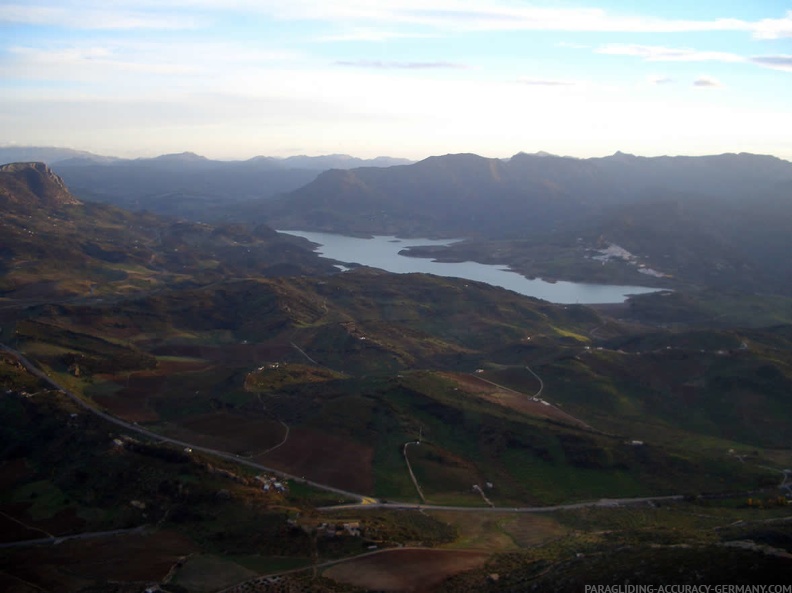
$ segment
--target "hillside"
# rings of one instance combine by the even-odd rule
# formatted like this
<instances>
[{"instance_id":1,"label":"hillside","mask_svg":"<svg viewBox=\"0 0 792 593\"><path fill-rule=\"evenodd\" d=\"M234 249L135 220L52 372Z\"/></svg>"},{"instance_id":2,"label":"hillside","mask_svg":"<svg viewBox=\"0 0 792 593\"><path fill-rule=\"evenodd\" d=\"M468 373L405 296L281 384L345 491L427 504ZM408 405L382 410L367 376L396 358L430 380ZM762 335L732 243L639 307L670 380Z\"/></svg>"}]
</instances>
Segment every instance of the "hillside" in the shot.
<instances>
[{"instance_id":1,"label":"hillside","mask_svg":"<svg viewBox=\"0 0 792 593\"><path fill-rule=\"evenodd\" d=\"M69 191L61 178L54 173L44 163L12 163L0 166L0 204L10 213L14 210L22 210L31 211L37 208L49 208L81 204Z\"/></svg>"},{"instance_id":2,"label":"hillside","mask_svg":"<svg viewBox=\"0 0 792 593\"><path fill-rule=\"evenodd\" d=\"M276 199L260 203L249 215L263 217L271 226L354 234L391 234L403 236L465 237L469 240L448 247L409 250L414 256L507 265L524 275L603 283L639 283L643 271L666 279L666 286L684 290L714 289L792 295L792 276L781 255L792 248L789 230L792 208L787 189L792 177L792 164L778 158L746 154L705 157L667 157L645 158L619 154L597 160L519 154L506 161L469 155L435 156L410 166L325 172L307 186ZM629 261L610 258L607 265L597 256L612 245L634 257Z\"/></svg>"},{"instance_id":3,"label":"hillside","mask_svg":"<svg viewBox=\"0 0 792 593\"><path fill-rule=\"evenodd\" d=\"M43 161L55 169L65 180L74 193L86 199L115 205L136 211L145 211L192 220L208 222L229 220L227 205L254 199L268 198L301 187L314 179L319 172L332 168L341 169L370 166L386 166L409 163L404 159L385 157L362 159L340 154L313 157L304 155L280 158L258 156L247 160L225 161L212 160L193 153L170 154L152 158L128 159L102 156L72 149L48 147L2 147L0 151L0 163L23 161Z\"/></svg>"},{"instance_id":4,"label":"hillside","mask_svg":"<svg viewBox=\"0 0 792 593\"><path fill-rule=\"evenodd\" d=\"M681 195L691 201L716 197L723 204L744 201L747 194L761 196L792 180L792 164L777 158L745 154L704 157L668 157L644 158L618 153L610 157L591 159L530 155L520 153L508 160L490 159L468 154L432 157L408 166L325 172L307 186L262 206L262 211L274 226L340 232L392 233L394 229L405 235L430 232L450 236L455 234L512 237L577 224L610 208Z\"/></svg>"},{"instance_id":5,"label":"hillside","mask_svg":"<svg viewBox=\"0 0 792 593\"><path fill-rule=\"evenodd\" d=\"M688 291L711 290L791 296L792 278L782 256L790 250L789 222L792 218L788 189L792 181L792 163L772 157L748 154L727 154L703 157L641 157L620 153L601 158L579 159L542 154L517 154L509 159L490 159L471 154L437 156L412 164L385 158L363 160L341 155L279 158L257 157L244 161L221 162L188 153L133 160L98 160L94 154L67 158L61 153L55 169L81 198L198 221L228 221L265 223L272 227L360 234L468 238L446 249L412 250L412 255L437 257L450 261L470 260L508 266L526 276L600 283L642 284L640 280L658 282L641 275L639 267L656 272L662 286ZM637 258L626 266L612 258L605 267L590 256L614 244Z\"/></svg>"},{"instance_id":6,"label":"hillside","mask_svg":"<svg viewBox=\"0 0 792 593\"><path fill-rule=\"evenodd\" d=\"M205 224L176 222L147 214L135 214L114 207L76 200L61 179L42 163L19 163L0 167L0 196L4 211L0 226L0 297L7 299L31 299L59 297L102 297L137 291L160 289L167 284L181 282L208 282L222 278L296 273L304 269L322 273L333 269L309 250L263 226L252 229L231 225L213 227Z\"/></svg>"},{"instance_id":7,"label":"hillside","mask_svg":"<svg viewBox=\"0 0 792 593\"><path fill-rule=\"evenodd\" d=\"M585 582L606 582L610 574L710 583L720 578L788 580L792 545L788 501L792 331L788 325L752 329L642 323L664 309L695 311L686 294L668 292L615 309L556 305L485 284L422 274L397 275L362 267L341 274L297 239L276 234L270 227L179 222L74 198L57 176L41 164L18 164L0 172L4 216L0 222L0 523L4 527L0 557L0 589L16 592L124 593L155 588L170 593L242 592L264 587L332 593L372 590L417 591L430 582L437 591L568 589ZM472 189L486 172L471 155L466 182L442 182ZM200 164L200 157L180 155L176 159ZM433 172L445 161L426 164Z\"/></svg>"}]
</instances>

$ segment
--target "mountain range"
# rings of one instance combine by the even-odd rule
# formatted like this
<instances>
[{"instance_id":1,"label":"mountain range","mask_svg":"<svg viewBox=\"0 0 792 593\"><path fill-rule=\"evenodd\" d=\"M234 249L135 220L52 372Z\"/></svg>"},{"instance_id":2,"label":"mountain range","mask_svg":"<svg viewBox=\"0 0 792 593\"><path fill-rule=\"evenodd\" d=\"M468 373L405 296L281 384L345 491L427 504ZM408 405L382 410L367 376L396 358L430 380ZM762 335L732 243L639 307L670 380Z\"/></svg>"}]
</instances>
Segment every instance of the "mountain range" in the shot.
<instances>
[{"instance_id":1,"label":"mountain range","mask_svg":"<svg viewBox=\"0 0 792 593\"><path fill-rule=\"evenodd\" d=\"M684 200L689 203L735 207L748 203L761 205L783 193L792 181L792 163L772 157L745 154L704 157L666 157L646 158L618 153L610 157L587 159L519 154L507 160L485 158L470 154L431 157L413 165L387 168L368 168L345 171L326 171L306 186L260 206L271 224L337 232L418 233L515 238L532 233L577 226L593 217L600 218L614 208L659 201Z\"/></svg>"},{"instance_id":2,"label":"mountain range","mask_svg":"<svg viewBox=\"0 0 792 593\"><path fill-rule=\"evenodd\" d=\"M395 167L328 171L290 195L224 202L228 215L246 222L208 222L129 211L74 190L55 165L25 161L0 168L0 589L14 593L45 590L69 593L205 593L265 590L352 593L375 590L445 593L583 590L586 584L685 582L698 584L787 582L792 571L789 475L792 377L791 307L782 280L789 232L788 163L767 157L728 155L703 159L642 159L621 154L594 162L543 155L519 155L505 161L458 154ZM343 273L315 253L307 241L275 232L264 220L349 232L466 233L467 240L447 248L414 250L413 255L474 258L610 280L636 274L637 260L669 273L655 282L674 288L612 306L557 305L478 282L357 267ZM170 182L193 167L211 178L203 158L188 154L164 156L143 168ZM628 246L634 259L608 259ZM760 311L786 322L759 323ZM207 213L207 202L194 201L194 214Z\"/></svg>"},{"instance_id":3,"label":"mountain range","mask_svg":"<svg viewBox=\"0 0 792 593\"><path fill-rule=\"evenodd\" d=\"M792 163L771 156L736 154L695 157L640 157L619 152L607 157L586 159L519 153L507 159L486 158L471 154L436 156L408 165L387 157L365 161L342 155L280 159L257 157L244 161L217 162L192 153L165 155L150 159L110 159L63 149L25 148L21 153L49 155L54 159L53 170L82 198L194 221L254 223L275 227L362 235L387 234L408 237L451 237L468 239L443 249L412 249L410 253L456 261L472 260L509 266L524 275L593 282L641 284L640 266L658 273L650 282L669 288L698 288L792 295L792 271L785 263L785 254L792 250L792 200ZM612 259L605 267L590 256L613 244L636 256L632 266Z\"/></svg>"},{"instance_id":4,"label":"mountain range","mask_svg":"<svg viewBox=\"0 0 792 593\"><path fill-rule=\"evenodd\" d=\"M102 156L72 149L45 147L0 147L0 163L39 161L49 164L68 184L76 194L94 201L106 202L134 210L143 210L195 220L224 220L228 204L243 200L266 198L295 189L311 181L321 171L331 168L348 168L366 166L387 166L410 162L404 159L385 157L362 159L347 155L295 156L285 158L257 157L242 161L226 161L212 160L191 152L163 155L152 158L126 159Z\"/></svg>"},{"instance_id":5,"label":"mountain range","mask_svg":"<svg viewBox=\"0 0 792 593\"><path fill-rule=\"evenodd\" d=\"M783 255L792 249L792 163L770 156L733 154L705 157L639 157L619 153L605 158L585 159L519 154L507 160L489 159L470 154L432 157L413 165L326 171L304 187L275 198L237 205L248 219L264 220L273 227L355 234L378 234L414 237L462 237L470 240L441 249L410 251L455 262L468 260L505 265L528 276L541 276L583 281L608 281L603 275L611 271L611 281L637 282L638 268L601 267L586 257L613 243L635 255L640 263L665 275L668 287L695 286L792 294L792 275Z\"/></svg>"}]
</instances>

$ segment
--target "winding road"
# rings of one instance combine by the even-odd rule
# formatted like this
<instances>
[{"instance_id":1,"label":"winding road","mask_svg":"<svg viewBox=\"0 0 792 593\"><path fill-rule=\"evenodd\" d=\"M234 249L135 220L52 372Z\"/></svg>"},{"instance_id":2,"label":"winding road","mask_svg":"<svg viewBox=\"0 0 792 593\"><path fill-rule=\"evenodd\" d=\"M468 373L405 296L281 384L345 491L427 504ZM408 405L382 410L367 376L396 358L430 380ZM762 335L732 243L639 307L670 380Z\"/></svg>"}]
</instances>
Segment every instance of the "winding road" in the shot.
<instances>
[{"instance_id":1,"label":"winding road","mask_svg":"<svg viewBox=\"0 0 792 593\"><path fill-rule=\"evenodd\" d=\"M527 365L525 365L525 369L529 371L538 381L540 386L539 389L532 397L536 398L540 398L544 388L544 383L540 376L536 373Z\"/></svg>"},{"instance_id":2,"label":"winding road","mask_svg":"<svg viewBox=\"0 0 792 593\"><path fill-rule=\"evenodd\" d=\"M45 545L57 545L66 541L75 540L83 540L110 537L118 535L143 534L152 527L146 525L142 525L134 528L130 528L96 532L91 532L34 539L30 540L23 540L4 543L0 543L0 549Z\"/></svg>"},{"instance_id":3,"label":"winding road","mask_svg":"<svg viewBox=\"0 0 792 593\"><path fill-rule=\"evenodd\" d=\"M407 467L410 476L416 490L422 502L426 504L426 499L414 473L409 460L407 450L409 445L420 445L420 441L410 441L405 443L403 447L403 454Z\"/></svg>"},{"instance_id":4,"label":"winding road","mask_svg":"<svg viewBox=\"0 0 792 593\"><path fill-rule=\"evenodd\" d=\"M21 353L0 342L0 350L14 356L28 371L68 397L80 407L106 421L129 431L160 442L169 443L183 448L187 448L288 479L317 489L336 494L343 498L359 501L352 504L344 504L320 508L319 510L328 511L346 509L364 510L383 509L414 510L446 510L464 512L538 513L593 507L616 507L657 502L682 500L684 495L676 495L649 497L603 499L592 501L537 507L468 507L402 503L404 502L385 502L366 495L337 488L300 477L248 460L237 455L164 436L131 423L119 419L94 407L73 392L59 384L36 366ZM424 499L408 461L408 467L417 489ZM52 543L50 538L39 540L43 543ZM407 446L415 441L404 444L405 460ZM106 536L112 532L104 532Z\"/></svg>"},{"instance_id":5,"label":"winding road","mask_svg":"<svg viewBox=\"0 0 792 593\"><path fill-rule=\"evenodd\" d=\"M314 482L249 460L237 455L183 441L162 435L122 420L96 408L68 389L62 386L32 363L21 353L0 342L0 350L12 355L32 374L49 384L55 389L63 393L83 409L111 423L130 431L158 441L172 444L204 453L272 474L325 491L334 493L348 499L359 500L362 504L373 499L365 495Z\"/></svg>"}]
</instances>

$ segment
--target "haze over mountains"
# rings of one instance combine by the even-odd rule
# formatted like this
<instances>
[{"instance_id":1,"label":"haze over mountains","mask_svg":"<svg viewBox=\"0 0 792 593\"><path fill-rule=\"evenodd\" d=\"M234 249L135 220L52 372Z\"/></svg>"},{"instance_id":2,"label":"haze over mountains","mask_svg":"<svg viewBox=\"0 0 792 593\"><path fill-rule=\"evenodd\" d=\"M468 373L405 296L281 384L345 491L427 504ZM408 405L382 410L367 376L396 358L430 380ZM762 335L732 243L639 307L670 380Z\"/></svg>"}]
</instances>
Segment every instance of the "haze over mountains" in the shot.
<instances>
[{"instance_id":1,"label":"haze over mountains","mask_svg":"<svg viewBox=\"0 0 792 593\"><path fill-rule=\"evenodd\" d=\"M111 203L135 210L144 210L199 220L222 218L227 205L236 201L268 197L297 188L309 182L321 171L332 168L349 168L363 166L387 166L410 162L405 159L390 158L360 159L346 155L298 156L284 158L256 157L243 161L215 161L189 152L164 155L152 158L126 159L98 155L66 148L40 147L2 147L0 151L0 163L39 161L49 163L76 194L93 200Z\"/></svg>"},{"instance_id":2,"label":"haze over mountains","mask_svg":"<svg viewBox=\"0 0 792 593\"><path fill-rule=\"evenodd\" d=\"M727 154L704 157L640 157L623 153L588 159L519 153L508 159L485 158L472 154L434 156L409 165L386 157L366 161L346 156L273 158L257 157L244 161L213 161L189 152L146 159L111 159L64 149L5 149L5 155L50 156L54 169L81 198L197 221L253 222L273 227L355 234L386 234L413 237L449 237L469 239L445 249L412 250L412 254L508 265L525 275L605 282L639 283L638 268L611 266L605 270L584 259L594 251L615 243L638 257L641 264L667 278L663 286L679 288L682 284L792 294L792 272L783 259L792 248L791 217L792 163L775 157L749 154ZM548 265L547 246L555 248L556 264ZM557 265L573 257L581 265Z\"/></svg>"},{"instance_id":3,"label":"haze over mountains","mask_svg":"<svg viewBox=\"0 0 792 593\"><path fill-rule=\"evenodd\" d=\"M178 219L94 202L87 191L74 195L54 164L16 163L0 167L0 538L0 588L11 592L138 593L145 588L173 593L242 592L261 585L324 593L425 590L421 575L432 574L436 593L567 591L617 575L654 582L786 582L792 573L787 471L792 462L789 395L792 391L792 299L788 294L789 162L750 155L646 160L621 154L591 161L523 154L504 161L469 155L434 157L413 165L332 170L288 194L244 201L227 193L234 180L251 193L256 184L227 166L185 153L140 163L74 164L104 171L108 202L133 198L152 180L173 194L173 183L212 184L220 198L149 196L150 204L173 209ZM364 267L341 273L303 240L276 232L266 222L345 232L462 235L467 239L446 248L414 249L413 255L505 262L522 271L608 283L638 276L672 289L601 308L553 304L478 282L423 274L396 275ZM341 571L379 579L357 588ZM213 213L245 223L189 221ZM352 499L366 504L326 509ZM661 276L641 275L650 264Z\"/></svg>"},{"instance_id":4,"label":"haze over mountains","mask_svg":"<svg viewBox=\"0 0 792 593\"><path fill-rule=\"evenodd\" d=\"M433 157L408 166L325 171L308 185L272 200L238 206L251 219L263 218L271 226L343 233L476 238L477 248L469 242L421 253L456 261L472 259L486 263L506 264L527 275L591 280L595 270L549 269L538 263L547 259L546 247L552 244L572 257L573 252L616 244L637 255L644 265L688 283L726 288L752 286L761 291L792 293L792 275L783 255L792 249L792 202L788 198L792 180L792 163L771 156L729 154L707 157L666 157L646 158L618 153L607 158L585 159L519 154L507 160L489 159L470 154ZM635 282L635 271L619 280Z\"/></svg>"},{"instance_id":5,"label":"haze over mountains","mask_svg":"<svg viewBox=\"0 0 792 593\"><path fill-rule=\"evenodd\" d=\"M779 194L792 179L792 163L773 157L744 154L706 157L666 157L644 158L620 153L604 158L578 159L521 153L507 160L483 158L472 154L431 157L413 165L383 169L372 168L325 172L307 186L280 198L264 210L275 224L309 224L311 228L330 231L349 230L364 232L434 233L512 237L556 227L570 227L611 207L681 198L693 203L715 200L723 205L766 200Z\"/></svg>"}]
</instances>

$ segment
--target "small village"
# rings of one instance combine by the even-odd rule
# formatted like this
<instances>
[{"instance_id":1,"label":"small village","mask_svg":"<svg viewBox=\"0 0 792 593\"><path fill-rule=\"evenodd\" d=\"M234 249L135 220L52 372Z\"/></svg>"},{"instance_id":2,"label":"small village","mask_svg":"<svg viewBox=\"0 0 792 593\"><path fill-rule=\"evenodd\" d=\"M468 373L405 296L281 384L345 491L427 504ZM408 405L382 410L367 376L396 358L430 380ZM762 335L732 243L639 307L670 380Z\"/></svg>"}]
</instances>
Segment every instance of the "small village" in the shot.
<instances>
[{"instance_id":1,"label":"small village","mask_svg":"<svg viewBox=\"0 0 792 593\"><path fill-rule=\"evenodd\" d=\"M293 527L298 528L308 534L316 534L317 537L330 539L334 538L349 537L362 537L363 533L360 521L357 520L338 523L318 522L310 520L303 520L299 518L288 519L287 523ZM373 545L373 549L377 547Z\"/></svg>"},{"instance_id":2,"label":"small village","mask_svg":"<svg viewBox=\"0 0 792 593\"><path fill-rule=\"evenodd\" d=\"M282 480L275 476L264 474L259 474L254 479L261 484L261 489L265 492L272 492L272 491L284 494L288 492L288 484L286 480Z\"/></svg>"}]
</instances>

